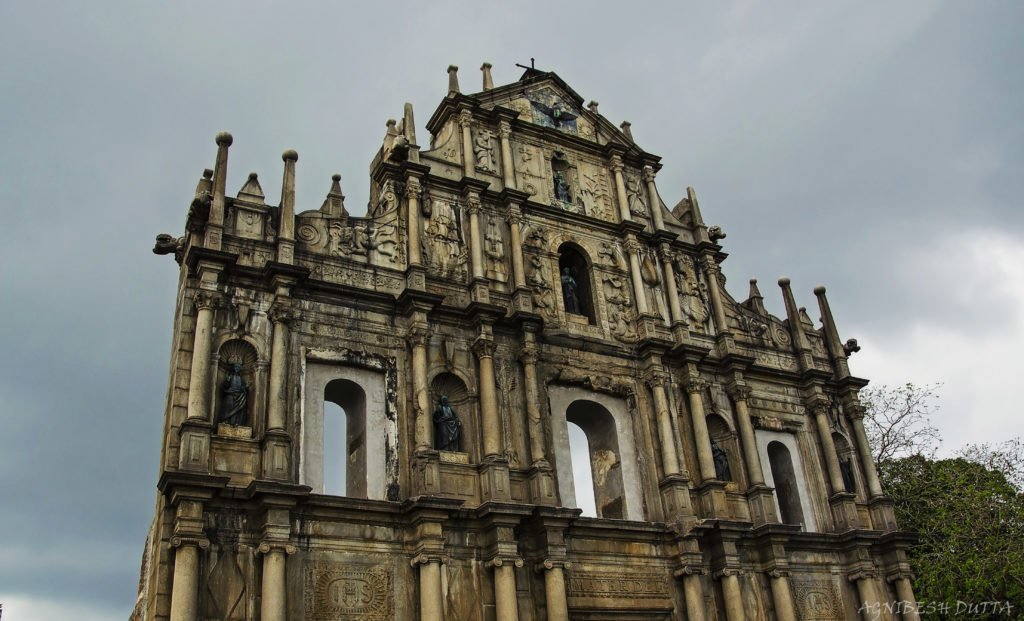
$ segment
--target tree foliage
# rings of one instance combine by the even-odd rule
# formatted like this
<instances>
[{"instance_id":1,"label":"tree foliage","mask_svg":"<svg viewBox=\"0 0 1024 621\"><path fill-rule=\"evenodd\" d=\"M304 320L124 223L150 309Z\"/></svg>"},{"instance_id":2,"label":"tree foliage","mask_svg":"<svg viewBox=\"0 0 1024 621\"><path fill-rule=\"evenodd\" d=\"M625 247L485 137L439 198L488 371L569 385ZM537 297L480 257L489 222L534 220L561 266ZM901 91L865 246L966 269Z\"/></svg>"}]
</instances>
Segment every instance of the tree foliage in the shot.
<instances>
[{"instance_id":1,"label":"tree foliage","mask_svg":"<svg viewBox=\"0 0 1024 621\"><path fill-rule=\"evenodd\" d=\"M930 414L935 411L938 385L918 386L907 384L897 388L882 387L860 393L866 409L865 428L869 433L883 488L895 503L896 519L901 529L917 533L918 540L907 553L916 576L915 592L919 600L937 602L1011 602L1015 619L1024 609L1024 443L1019 438L996 445L967 445L950 458L935 459L939 438L937 429L930 424Z\"/></svg>"}]
</instances>

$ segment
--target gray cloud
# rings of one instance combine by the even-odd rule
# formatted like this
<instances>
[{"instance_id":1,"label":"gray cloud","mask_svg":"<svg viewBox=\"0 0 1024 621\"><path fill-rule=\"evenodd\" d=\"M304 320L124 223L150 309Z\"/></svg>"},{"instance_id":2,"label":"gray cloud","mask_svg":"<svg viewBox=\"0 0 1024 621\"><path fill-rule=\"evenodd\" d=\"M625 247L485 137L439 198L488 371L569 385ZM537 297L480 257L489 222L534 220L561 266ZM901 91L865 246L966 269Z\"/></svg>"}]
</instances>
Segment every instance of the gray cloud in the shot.
<instances>
[{"instance_id":1,"label":"gray cloud","mask_svg":"<svg viewBox=\"0 0 1024 621\"><path fill-rule=\"evenodd\" d=\"M414 102L422 142L427 142L423 125L446 90L445 66L458 63L464 91L479 89L479 63L492 61L499 84L518 78L517 61L556 71L615 123L627 117L641 146L664 157L658 184L667 203L696 186L706 219L727 229L729 291L743 299L748 277L758 277L773 312L782 312L774 279L791 275L801 304L815 309L811 287L825 283L844 334L852 331L894 358L898 348L926 347L906 336L922 324L967 348L1010 326L1007 338L1024 345L1018 312L992 278L976 249L991 234L1008 248L1024 247L1021 164L1024 141L1021 6L1015 3L902 3L883 7L854 2L785 6L742 2L729 5L593 3L552 13L550 3L411 3L372 13L348 5L102 3L8 3L1 7L0 123L7 143L0 155L0 196L5 206L0 248L0 394L4 424L0 447L0 529L21 534L0 544L1 581L9 594L128 610L133 600L138 560L153 508L176 272L170 260L149 255L154 233L180 231L195 180L213 162L215 132L233 131L228 191L237 191L249 171L258 171L269 202L277 202L283 148L299 150L298 195L301 210L319 207L334 172L341 172L350 211L361 212L368 196L366 173L389 116L399 116L404 101ZM973 384L949 396L956 407L973 411L985 386ZM863 358L895 383L901 371ZM952 367L917 365L913 373L946 372ZM81 562L99 553L105 561L85 571ZM937 243L949 245L943 261L931 257ZM962 297L965 282L988 284ZM971 250L954 245L960 238L973 240Z\"/></svg>"}]
</instances>

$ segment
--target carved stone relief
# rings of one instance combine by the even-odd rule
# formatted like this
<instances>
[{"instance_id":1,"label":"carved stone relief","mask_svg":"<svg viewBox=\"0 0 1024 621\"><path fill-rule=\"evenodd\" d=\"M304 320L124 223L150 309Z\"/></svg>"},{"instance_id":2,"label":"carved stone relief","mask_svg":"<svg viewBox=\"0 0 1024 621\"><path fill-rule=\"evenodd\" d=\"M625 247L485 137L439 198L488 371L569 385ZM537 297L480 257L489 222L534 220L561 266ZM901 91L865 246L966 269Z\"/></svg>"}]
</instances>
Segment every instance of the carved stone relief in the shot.
<instances>
[{"instance_id":1,"label":"carved stone relief","mask_svg":"<svg viewBox=\"0 0 1024 621\"><path fill-rule=\"evenodd\" d=\"M546 276L544 263L538 255L529 255L527 270L527 283L533 291L532 297L534 306L542 316L549 320L556 315L555 300L549 278Z\"/></svg>"},{"instance_id":2,"label":"carved stone relief","mask_svg":"<svg viewBox=\"0 0 1024 621\"><path fill-rule=\"evenodd\" d=\"M625 175L625 182L627 197L627 202L630 213L635 216L642 217L647 217L647 199L645 195L645 189L639 175L628 172Z\"/></svg>"},{"instance_id":3,"label":"carved stone relief","mask_svg":"<svg viewBox=\"0 0 1024 621\"><path fill-rule=\"evenodd\" d=\"M423 248L429 271L439 277L463 280L467 277L468 254L462 233L461 214L457 204L441 198L436 198L431 201L431 214L424 231Z\"/></svg>"},{"instance_id":4,"label":"carved stone relief","mask_svg":"<svg viewBox=\"0 0 1024 621\"><path fill-rule=\"evenodd\" d=\"M540 149L532 145L526 144L519 144L515 149L517 184L524 191L533 196L536 202L547 202L551 193L547 188L548 184L545 172L545 159Z\"/></svg>"},{"instance_id":5,"label":"carved stone relief","mask_svg":"<svg viewBox=\"0 0 1024 621\"><path fill-rule=\"evenodd\" d=\"M496 169L494 151L494 135L492 131L486 128L481 128L477 130L473 145L476 169L485 172L494 172Z\"/></svg>"},{"instance_id":6,"label":"carved stone relief","mask_svg":"<svg viewBox=\"0 0 1024 621\"><path fill-rule=\"evenodd\" d=\"M607 313L610 330L613 337L620 341L627 343L635 342L638 337L635 327L636 314L632 307L632 302L629 292L630 288L624 278L619 277L612 274L604 274L603 279L605 300L607 304Z\"/></svg>"},{"instance_id":7,"label":"carved stone relief","mask_svg":"<svg viewBox=\"0 0 1024 621\"><path fill-rule=\"evenodd\" d=\"M680 255L677 259L676 274L677 288L680 298L681 309L692 331L701 333L710 334L711 309L706 284L696 274L692 259L684 255Z\"/></svg>"},{"instance_id":8,"label":"carved stone relief","mask_svg":"<svg viewBox=\"0 0 1024 621\"><path fill-rule=\"evenodd\" d=\"M365 565L321 562L313 565L307 577L305 621L391 621L394 617L394 582L392 570L384 565Z\"/></svg>"},{"instance_id":9,"label":"carved stone relief","mask_svg":"<svg viewBox=\"0 0 1024 621\"><path fill-rule=\"evenodd\" d=\"M486 258L486 275L488 279L494 280L503 283L507 281L507 272L504 241L496 218L490 217L488 223L485 239L484 251Z\"/></svg>"},{"instance_id":10,"label":"carved stone relief","mask_svg":"<svg viewBox=\"0 0 1024 621\"><path fill-rule=\"evenodd\" d=\"M844 618L841 603L833 581L829 578L799 577L793 576L792 581L795 597L801 620L806 621L838 621Z\"/></svg>"},{"instance_id":11,"label":"carved stone relief","mask_svg":"<svg viewBox=\"0 0 1024 621\"><path fill-rule=\"evenodd\" d=\"M609 179L607 173L604 169L582 161L579 167L579 198L587 215L604 220L610 220L612 216L612 194Z\"/></svg>"}]
</instances>

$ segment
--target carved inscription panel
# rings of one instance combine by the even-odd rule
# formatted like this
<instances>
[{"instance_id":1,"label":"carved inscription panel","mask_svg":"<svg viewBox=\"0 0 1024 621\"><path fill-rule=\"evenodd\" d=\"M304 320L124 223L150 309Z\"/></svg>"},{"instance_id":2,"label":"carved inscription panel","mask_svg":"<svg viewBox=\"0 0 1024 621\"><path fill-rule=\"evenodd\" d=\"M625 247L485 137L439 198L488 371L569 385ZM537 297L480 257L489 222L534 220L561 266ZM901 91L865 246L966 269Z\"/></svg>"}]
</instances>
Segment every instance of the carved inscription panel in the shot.
<instances>
[{"instance_id":1,"label":"carved inscription panel","mask_svg":"<svg viewBox=\"0 0 1024 621\"><path fill-rule=\"evenodd\" d=\"M599 598L629 600L666 599L670 597L666 575L652 572L632 572L628 574L617 574L602 572L570 571L567 592L568 597L585 598Z\"/></svg>"},{"instance_id":2,"label":"carved inscription panel","mask_svg":"<svg viewBox=\"0 0 1024 621\"><path fill-rule=\"evenodd\" d=\"M305 621L389 621L394 618L393 576L391 569L382 565L367 565L331 563L315 563L307 577L306 594L307 601Z\"/></svg>"},{"instance_id":3,"label":"carved inscription panel","mask_svg":"<svg viewBox=\"0 0 1024 621\"><path fill-rule=\"evenodd\" d=\"M833 582L830 578L794 577L792 582L801 621L841 621L844 617L841 604Z\"/></svg>"}]
</instances>

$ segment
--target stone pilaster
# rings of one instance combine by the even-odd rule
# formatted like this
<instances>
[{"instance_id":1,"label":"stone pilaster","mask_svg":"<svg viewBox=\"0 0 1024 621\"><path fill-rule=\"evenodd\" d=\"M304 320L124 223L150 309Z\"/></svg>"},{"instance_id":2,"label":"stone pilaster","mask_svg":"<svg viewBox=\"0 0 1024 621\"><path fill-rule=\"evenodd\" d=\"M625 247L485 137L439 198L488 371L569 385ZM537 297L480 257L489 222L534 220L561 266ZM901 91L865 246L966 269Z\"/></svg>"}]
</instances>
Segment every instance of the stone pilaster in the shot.
<instances>
[{"instance_id":1,"label":"stone pilaster","mask_svg":"<svg viewBox=\"0 0 1024 621\"><path fill-rule=\"evenodd\" d=\"M659 231L664 229L664 221L660 202L655 184L655 173L653 167L649 166L644 166L642 173L646 185L649 202L648 202L653 221L654 230Z\"/></svg>"},{"instance_id":2,"label":"stone pilaster","mask_svg":"<svg viewBox=\"0 0 1024 621\"><path fill-rule=\"evenodd\" d=\"M405 196L407 200L408 260L408 266L422 266L421 227L422 223L420 202L422 191L420 180L414 176L408 176L405 182Z\"/></svg>"},{"instance_id":3,"label":"stone pilaster","mask_svg":"<svg viewBox=\"0 0 1024 621\"><path fill-rule=\"evenodd\" d=\"M652 394L654 404L661 450L663 472L666 477L680 474L679 460L676 451L676 444L674 436L666 393L668 378L664 372L656 371L648 374L646 382Z\"/></svg>"},{"instance_id":4,"label":"stone pilaster","mask_svg":"<svg viewBox=\"0 0 1024 621\"><path fill-rule=\"evenodd\" d=\"M728 325L723 302L719 277L720 269L713 256L709 254L702 258L701 263L707 284L719 341L728 351L733 346L731 330Z\"/></svg>"},{"instance_id":5,"label":"stone pilaster","mask_svg":"<svg viewBox=\"0 0 1024 621\"><path fill-rule=\"evenodd\" d=\"M468 110L462 110L459 115L458 123L461 130L462 140L464 171L464 177L475 177L475 160L471 133L472 127L472 113Z\"/></svg>"},{"instance_id":6,"label":"stone pilaster","mask_svg":"<svg viewBox=\"0 0 1024 621\"><path fill-rule=\"evenodd\" d=\"M691 376L685 379L684 388L688 395L691 420L698 459L700 479L703 482L716 479L716 473L710 445L710 438L706 421L702 394L708 387L707 381Z\"/></svg>"},{"instance_id":7,"label":"stone pilaster","mask_svg":"<svg viewBox=\"0 0 1024 621\"><path fill-rule=\"evenodd\" d=\"M675 257L667 243L662 243L659 247L659 255L662 262L666 285L666 290L669 300L670 320L674 330L677 325L685 324L680 304L680 300L676 283L673 262Z\"/></svg>"},{"instance_id":8,"label":"stone pilaster","mask_svg":"<svg viewBox=\"0 0 1024 621\"><path fill-rule=\"evenodd\" d=\"M531 293L526 283L521 233L522 214L520 206L516 203L509 202L506 214L506 221L509 227L514 290L513 297L513 310L529 312L533 309Z\"/></svg>"},{"instance_id":9,"label":"stone pilaster","mask_svg":"<svg viewBox=\"0 0 1024 621\"><path fill-rule=\"evenodd\" d=\"M511 124L505 120L501 120L498 125L498 133L500 140L500 149L502 161L503 183L505 188L516 189L515 174L511 148L510 144L511 128Z\"/></svg>"},{"instance_id":10,"label":"stone pilaster","mask_svg":"<svg viewBox=\"0 0 1024 621\"><path fill-rule=\"evenodd\" d=\"M415 449L418 452L433 450L432 427L429 417L431 412L427 382L427 343L428 327L425 320L414 322L408 331L407 338L412 354L412 383L414 398L413 402L414 412L414 435Z\"/></svg>"},{"instance_id":11,"label":"stone pilaster","mask_svg":"<svg viewBox=\"0 0 1024 621\"><path fill-rule=\"evenodd\" d=\"M290 437L286 429L287 421L287 393L289 328L295 317L288 294L290 290L282 285L278 290L277 298L269 313L273 326L272 346L268 395L268 410L267 431L264 439L263 472L266 478L281 480L288 480L290 471L289 458Z\"/></svg>"},{"instance_id":12,"label":"stone pilaster","mask_svg":"<svg viewBox=\"0 0 1024 621\"><path fill-rule=\"evenodd\" d=\"M649 314L649 308L647 303L647 299L641 274L640 261L639 256L640 244L632 233L627 235L624 246L628 259L633 289L634 297L636 301L637 311L640 316L645 316Z\"/></svg>"},{"instance_id":13,"label":"stone pilaster","mask_svg":"<svg viewBox=\"0 0 1024 621\"><path fill-rule=\"evenodd\" d=\"M217 280L221 267L200 262L200 288L195 295L196 318L189 386L187 417L179 429L179 467L186 470L205 471L209 470L210 435L213 424L210 409L213 393L211 389L211 355L214 313L222 303L221 295L216 291Z\"/></svg>"},{"instance_id":14,"label":"stone pilaster","mask_svg":"<svg viewBox=\"0 0 1024 621\"><path fill-rule=\"evenodd\" d=\"M613 173L616 193L616 197L619 207L620 220L624 222L632 221L632 217L628 205L628 201L623 176L623 162L621 156L617 155L611 156L609 165Z\"/></svg>"}]
</instances>

